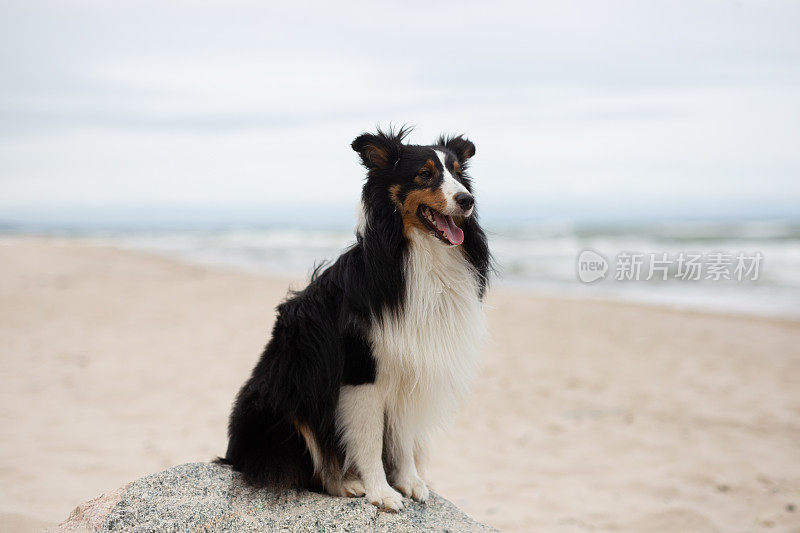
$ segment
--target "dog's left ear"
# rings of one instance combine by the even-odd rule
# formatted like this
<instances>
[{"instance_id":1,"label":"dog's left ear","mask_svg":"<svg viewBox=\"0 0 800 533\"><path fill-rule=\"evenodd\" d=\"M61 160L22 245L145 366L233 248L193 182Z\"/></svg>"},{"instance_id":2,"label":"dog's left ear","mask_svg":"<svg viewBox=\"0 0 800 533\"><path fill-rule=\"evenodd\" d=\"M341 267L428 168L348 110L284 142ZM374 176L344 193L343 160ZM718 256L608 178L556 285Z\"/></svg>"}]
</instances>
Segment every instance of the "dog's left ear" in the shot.
<instances>
[{"instance_id":1,"label":"dog's left ear","mask_svg":"<svg viewBox=\"0 0 800 533\"><path fill-rule=\"evenodd\" d=\"M466 138L461 135L453 137L448 137L442 136L437 143L453 152L461 163L463 163L475 155L476 151L475 145Z\"/></svg>"}]
</instances>

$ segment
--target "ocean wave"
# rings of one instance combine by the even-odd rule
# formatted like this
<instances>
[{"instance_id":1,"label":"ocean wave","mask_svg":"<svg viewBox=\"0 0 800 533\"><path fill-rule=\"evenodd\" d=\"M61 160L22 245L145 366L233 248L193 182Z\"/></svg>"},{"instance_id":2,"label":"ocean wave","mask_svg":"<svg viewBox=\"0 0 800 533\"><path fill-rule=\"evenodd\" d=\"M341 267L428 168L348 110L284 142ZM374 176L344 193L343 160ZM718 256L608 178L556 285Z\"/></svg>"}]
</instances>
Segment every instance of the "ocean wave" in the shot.
<instances>
[{"instance_id":1,"label":"ocean wave","mask_svg":"<svg viewBox=\"0 0 800 533\"><path fill-rule=\"evenodd\" d=\"M621 227L579 226L567 222L489 229L491 247L498 266L494 284L523 287L550 293L638 301L735 312L800 316L800 224L781 221L748 222L724 223L714 222L686 222ZM88 236L97 242L174 257L189 262L210 265L221 265L253 273L298 276L308 275L316 263L334 259L355 240L352 231L320 228L259 228L236 227L216 230L169 230L98 232ZM621 252L666 253L672 256L682 252L712 253L717 251L763 254L763 264L757 281L685 281L675 278L673 269L668 280L623 282L607 279L598 284L587 285L579 282L576 275L576 257L584 249L595 250L611 261Z\"/></svg>"}]
</instances>

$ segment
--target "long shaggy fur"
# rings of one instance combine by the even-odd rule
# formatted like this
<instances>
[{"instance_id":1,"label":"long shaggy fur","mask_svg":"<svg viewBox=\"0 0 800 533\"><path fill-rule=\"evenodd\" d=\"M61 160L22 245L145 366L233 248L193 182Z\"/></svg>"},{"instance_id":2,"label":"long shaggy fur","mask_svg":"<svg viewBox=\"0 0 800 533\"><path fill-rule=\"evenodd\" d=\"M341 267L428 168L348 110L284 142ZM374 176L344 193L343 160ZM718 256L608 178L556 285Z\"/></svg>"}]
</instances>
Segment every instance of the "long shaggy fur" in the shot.
<instances>
[{"instance_id":1,"label":"long shaggy fur","mask_svg":"<svg viewBox=\"0 0 800 533\"><path fill-rule=\"evenodd\" d=\"M475 369L476 353L485 329L480 301L485 291L490 260L486 239L472 208L470 216L454 216L463 232L463 244L452 246L423 229L415 211L420 200L454 206L452 198L441 200L446 180L472 194L471 182L465 173L468 159L475 153L475 146L463 137L441 138L433 146L404 145L405 130L361 135L352 144L369 172L362 193L362 212L355 243L330 265L315 272L308 286L279 305L271 338L250 377L235 399L229 425L229 444L223 462L231 465L255 485L320 488L335 494L366 494L374 502L397 508L385 482L386 476L405 492L423 494L413 463L408 464L409 446L417 457L423 452L428 432L442 422L465 393ZM376 445L387 472L373 468Z\"/></svg>"}]
</instances>

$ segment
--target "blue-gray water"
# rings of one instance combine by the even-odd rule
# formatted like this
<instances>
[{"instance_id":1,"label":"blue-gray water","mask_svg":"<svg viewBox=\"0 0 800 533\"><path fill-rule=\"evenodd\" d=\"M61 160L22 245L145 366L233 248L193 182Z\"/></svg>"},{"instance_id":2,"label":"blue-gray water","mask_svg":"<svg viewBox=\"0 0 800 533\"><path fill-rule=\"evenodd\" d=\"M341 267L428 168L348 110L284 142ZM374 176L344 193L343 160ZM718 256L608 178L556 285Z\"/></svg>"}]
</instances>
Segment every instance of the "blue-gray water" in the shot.
<instances>
[{"instance_id":1,"label":"blue-gray water","mask_svg":"<svg viewBox=\"0 0 800 533\"><path fill-rule=\"evenodd\" d=\"M586 297L647 302L685 308L779 316L800 316L800 222L765 220L732 222L675 222L656 224L591 225L562 222L537 222L521 226L490 227L488 232L497 267L493 282L497 285L533 289L542 293L572 297ZM352 231L341 227L326 229L322 227L249 227L243 226L208 229L87 229L54 231L51 227L46 233L68 236L76 235L123 248L146 251L198 264L227 267L254 273L288 275L307 275L316 262L333 259L354 240ZM666 282L657 274L649 281L615 281L615 259L620 252L645 254L641 278L647 278L648 253L667 254L673 264L681 252L705 254L706 264L713 253L731 253L729 269L732 279L715 281L703 270L700 281L679 280L676 264L671 265ZM590 284L579 282L576 271L578 253L592 248L611 262L606 279ZM762 255L757 280L735 280L735 258L738 253ZM25 228L15 228L12 233L27 232Z\"/></svg>"}]
</instances>

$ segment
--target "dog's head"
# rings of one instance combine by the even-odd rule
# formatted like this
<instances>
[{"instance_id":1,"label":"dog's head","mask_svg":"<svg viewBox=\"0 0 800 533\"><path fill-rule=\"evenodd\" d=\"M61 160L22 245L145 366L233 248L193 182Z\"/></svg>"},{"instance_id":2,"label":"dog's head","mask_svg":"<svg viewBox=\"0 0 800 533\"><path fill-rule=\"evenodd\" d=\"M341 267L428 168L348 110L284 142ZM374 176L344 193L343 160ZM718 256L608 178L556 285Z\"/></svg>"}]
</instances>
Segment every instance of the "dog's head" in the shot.
<instances>
[{"instance_id":1,"label":"dog's head","mask_svg":"<svg viewBox=\"0 0 800 533\"><path fill-rule=\"evenodd\" d=\"M388 205L401 214L404 234L409 237L414 230L429 234L450 246L460 245L464 241L463 222L474 213L474 199L469 179L466 173L468 160L475 155L475 145L462 136L442 137L435 143L427 146L403 144L407 130L402 129L395 133L378 131L374 134L362 134L353 141L352 147L361 157L363 163L368 170L367 183L364 188L364 201L367 206Z\"/></svg>"}]
</instances>

